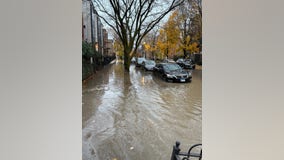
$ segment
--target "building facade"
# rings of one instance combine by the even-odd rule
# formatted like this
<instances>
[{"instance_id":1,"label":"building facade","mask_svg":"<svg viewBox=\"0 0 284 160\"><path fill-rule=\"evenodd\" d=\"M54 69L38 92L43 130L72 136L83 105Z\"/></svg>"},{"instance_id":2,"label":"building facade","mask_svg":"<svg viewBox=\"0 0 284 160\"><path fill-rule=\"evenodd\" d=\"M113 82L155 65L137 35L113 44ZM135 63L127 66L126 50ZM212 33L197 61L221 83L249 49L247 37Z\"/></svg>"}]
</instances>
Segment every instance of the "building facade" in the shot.
<instances>
[{"instance_id":1,"label":"building facade","mask_svg":"<svg viewBox=\"0 0 284 160\"><path fill-rule=\"evenodd\" d=\"M91 0L82 0L82 40L87 42L93 44L94 47L96 51L102 55L104 55L104 49L103 51L104 41L104 37L103 33L104 27L100 19L93 3Z\"/></svg>"}]
</instances>

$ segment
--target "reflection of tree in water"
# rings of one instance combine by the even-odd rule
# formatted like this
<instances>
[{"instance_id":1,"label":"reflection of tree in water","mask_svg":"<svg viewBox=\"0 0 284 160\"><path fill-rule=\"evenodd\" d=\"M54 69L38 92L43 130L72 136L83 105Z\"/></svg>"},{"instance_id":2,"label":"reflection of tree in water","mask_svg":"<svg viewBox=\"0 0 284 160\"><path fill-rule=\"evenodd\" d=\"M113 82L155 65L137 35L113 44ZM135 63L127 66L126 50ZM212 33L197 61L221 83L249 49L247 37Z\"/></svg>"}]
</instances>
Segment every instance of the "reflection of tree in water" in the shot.
<instances>
[{"instance_id":1,"label":"reflection of tree in water","mask_svg":"<svg viewBox=\"0 0 284 160\"><path fill-rule=\"evenodd\" d=\"M132 84L130 80L130 76L129 72L126 72L125 70L124 75L124 91L127 91L125 93L128 93L129 92L129 88ZM126 95L128 94L124 94Z\"/></svg>"},{"instance_id":2,"label":"reflection of tree in water","mask_svg":"<svg viewBox=\"0 0 284 160\"><path fill-rule=\"evenodd\" d=\"M114 77L113 77L115 82L114 82L117 86L121 86L123 84L122 79L124 70L123 65L119 64L122 62L119 62L113 66L113 73Z\"/></svg>"}]
</instances>

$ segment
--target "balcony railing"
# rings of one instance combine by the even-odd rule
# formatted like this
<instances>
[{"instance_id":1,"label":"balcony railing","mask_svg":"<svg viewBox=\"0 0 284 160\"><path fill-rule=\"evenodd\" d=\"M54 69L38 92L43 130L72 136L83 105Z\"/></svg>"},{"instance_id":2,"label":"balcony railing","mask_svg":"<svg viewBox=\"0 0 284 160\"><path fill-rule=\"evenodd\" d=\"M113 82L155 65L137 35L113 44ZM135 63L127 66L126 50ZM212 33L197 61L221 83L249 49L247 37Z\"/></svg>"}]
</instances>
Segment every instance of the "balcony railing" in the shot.
<instances>
[{"instance_id":1,"label":"balcony railing","mask_svg":"<svg viewBox=\"0 0 284 160\"><path fill-rule=\"evenodd\" d=\"M190 147L188 151L189 152L181 152L179 146L180 146L180 142L177 141L175 145L174 144L172 153L171 157L171 160L189 160L195 158L195 159L198 158L198 160L201 160L202 158L202 147L201 149L202 144L196 144ZM194 149L194 151L197 150L201 150L197 153L192 153Z\"/></svg>"}]
</instances>

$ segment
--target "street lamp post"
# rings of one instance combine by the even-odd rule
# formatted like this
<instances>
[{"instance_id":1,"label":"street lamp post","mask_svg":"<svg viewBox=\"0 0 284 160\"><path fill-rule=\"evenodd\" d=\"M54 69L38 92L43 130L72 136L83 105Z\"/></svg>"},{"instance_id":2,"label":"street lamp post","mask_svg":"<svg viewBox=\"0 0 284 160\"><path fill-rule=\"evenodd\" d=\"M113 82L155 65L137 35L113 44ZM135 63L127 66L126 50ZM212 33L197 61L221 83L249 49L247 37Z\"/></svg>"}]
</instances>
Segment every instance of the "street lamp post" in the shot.
<instances>
[{"instance_id":1,"label":"street lamp post","mask_svg":"<svg viewBox=\"0 0 284 160\"><path fill-rule=\"evenodd\" d=\"M142 49L143 47L143 56L146 60L146 56L145 45L146 43L144 41L142 47L143 45Z\"/></svg>"}]
</instances>

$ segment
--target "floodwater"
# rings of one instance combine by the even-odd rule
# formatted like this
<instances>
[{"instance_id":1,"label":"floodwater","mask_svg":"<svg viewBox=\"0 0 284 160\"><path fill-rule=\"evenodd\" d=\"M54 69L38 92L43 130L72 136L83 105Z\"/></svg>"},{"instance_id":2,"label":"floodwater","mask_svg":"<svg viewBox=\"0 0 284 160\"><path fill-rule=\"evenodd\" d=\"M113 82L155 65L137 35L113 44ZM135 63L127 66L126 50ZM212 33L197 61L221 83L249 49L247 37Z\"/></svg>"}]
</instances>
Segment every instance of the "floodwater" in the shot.
<instances>
[{"instance_id":1,"label":"floodwater","mask_svg":"<svg viewBox=\"0 0 284 160\"><path fill-rule=\"evenodd\" d=\"M172 148L176 141L181 141L181 150L186 152L191 145L202 142L202 70L193 70L192 73L193 78L191 83L171 83L165 82L151 73L140 69L132 65L129 72L124 72L124 68L122 62L116 62L107 66L96 74L94 79L89 80L87 84L83 86L82 107L82 155L83 160L167 160L171 158Z\"/></svg>"}]
</instances>

